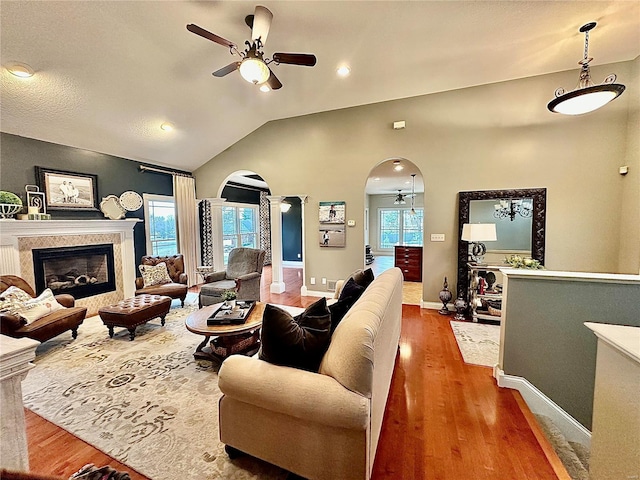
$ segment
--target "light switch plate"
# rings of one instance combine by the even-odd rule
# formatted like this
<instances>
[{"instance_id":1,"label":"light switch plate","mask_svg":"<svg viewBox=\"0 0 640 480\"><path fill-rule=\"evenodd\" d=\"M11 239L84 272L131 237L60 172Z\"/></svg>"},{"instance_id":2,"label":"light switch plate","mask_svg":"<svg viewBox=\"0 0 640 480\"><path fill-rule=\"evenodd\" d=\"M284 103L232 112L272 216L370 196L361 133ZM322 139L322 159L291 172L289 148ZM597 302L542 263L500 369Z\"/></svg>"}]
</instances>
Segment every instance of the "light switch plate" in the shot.
<instances>
[{"instance_id":1,"label":"light switch plate","mask_svg":"<svg viewBox=\"0 0 640 480\"><path fill-rule=\"evenodd\" d=\"M445 240L445 234L431 234L430 237L431 241L434 242L444 242Z\"/></svg>"}]
</instances>

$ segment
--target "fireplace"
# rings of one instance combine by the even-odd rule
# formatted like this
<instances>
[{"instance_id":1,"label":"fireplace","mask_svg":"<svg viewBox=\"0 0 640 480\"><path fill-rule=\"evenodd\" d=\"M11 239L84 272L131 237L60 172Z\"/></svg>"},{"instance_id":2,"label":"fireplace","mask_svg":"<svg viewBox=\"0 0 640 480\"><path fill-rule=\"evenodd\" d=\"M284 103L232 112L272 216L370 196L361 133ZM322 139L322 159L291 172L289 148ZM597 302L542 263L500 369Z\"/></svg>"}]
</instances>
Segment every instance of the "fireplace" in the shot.
<instances>
[{"instance_id":1,"label":"fireplace","mask_svg":"<svg viewBox=\"0 0 640 480\"><path fill-rule=\"evenodd\" d=\"M109 244L37 249L32 250L36 291L40 294L45 288L50 288L54 294L70 294L76 299L88 297L116 290L113 245Z\"/></svg>"}]
</instances>

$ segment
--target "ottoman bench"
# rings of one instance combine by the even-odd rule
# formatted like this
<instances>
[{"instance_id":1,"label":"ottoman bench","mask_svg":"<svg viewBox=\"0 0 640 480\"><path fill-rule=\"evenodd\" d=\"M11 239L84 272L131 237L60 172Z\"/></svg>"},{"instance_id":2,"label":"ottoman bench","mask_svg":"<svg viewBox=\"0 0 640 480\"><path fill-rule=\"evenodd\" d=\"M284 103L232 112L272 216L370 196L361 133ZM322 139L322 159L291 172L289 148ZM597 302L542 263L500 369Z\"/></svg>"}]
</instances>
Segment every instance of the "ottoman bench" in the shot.
<instances>
[{"instance_id":1,"label":"ottoman bench","mask_svg":"<svg viewBox=\"0 0 640 480\"><path fill-rule=\"evenodd\" d=\"M161 325L165 325L165 317L169 311L172 299L168 296L145 294L120 301L116 304L106 306L99 308L98 313L103 322L108 328L110 337L113 338L114 332L114 326L123 327L128 329L130 333L130 340L134 340L136 327L157 317L161 317Z\"/></svg>"}]
</instances>

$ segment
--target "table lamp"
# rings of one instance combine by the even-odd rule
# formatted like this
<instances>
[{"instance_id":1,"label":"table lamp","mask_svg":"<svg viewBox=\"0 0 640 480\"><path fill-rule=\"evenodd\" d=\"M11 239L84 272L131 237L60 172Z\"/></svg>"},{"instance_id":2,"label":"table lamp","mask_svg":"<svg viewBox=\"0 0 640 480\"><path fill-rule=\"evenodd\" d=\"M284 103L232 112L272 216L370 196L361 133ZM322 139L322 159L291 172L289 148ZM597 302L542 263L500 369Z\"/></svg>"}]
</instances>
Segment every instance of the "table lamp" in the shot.
<instances>
[{"instance_id":1,"label":"table lamp","mask_svg":"<svg viewBox=\"0 0 640 480\"><path fill-rule=\"evenodd\" d=\"M461 240L472 243L471 259L477 264L482 264L483 258L486 252L486 245L481 242L490 241L497 241L496 229L496 225L492 223L479 223L475 224L463 224Z\"/></svg>"}]
</instances>

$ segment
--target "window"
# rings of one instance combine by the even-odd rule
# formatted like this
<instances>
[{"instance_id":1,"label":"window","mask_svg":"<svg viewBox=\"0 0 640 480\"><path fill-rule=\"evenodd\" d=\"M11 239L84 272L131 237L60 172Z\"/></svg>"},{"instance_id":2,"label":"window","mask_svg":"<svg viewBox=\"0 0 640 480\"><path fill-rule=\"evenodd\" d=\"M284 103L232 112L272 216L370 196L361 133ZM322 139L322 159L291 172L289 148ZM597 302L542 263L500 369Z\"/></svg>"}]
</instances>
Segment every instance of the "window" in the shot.
<instances>
[{"instance_id":1,"label":"window","mask_svg":"<svg viewBox=\"0 0 640 480\"><path fill-rule=\"evenodd\" d=\"M423 209L415 208L415 214L412 214L410 209L388 209L379 209L379 215L380 219L379 226L379 237L380 249L391 249L397 244L423 246Z\"/></svg>"},{"instance_id":2,"label":"window","mask_svg":"<svg viewBox=\"0 0 640 480\"><path fill-rule=\"evenodd\" d=\"M224 256L224 264L227 265L229 252L234 248L239 247L257 248L259 235L258 216L258 205L250 205L238 204L236 205L226 205L222 207L223 248Z\"/></svg>"},{"instance_id":3,"label":"window","mask_svg":"<svg viewBox=\"0 0 640 480\"><path fill-rule=\"evenodd\" d=\"M178 253L178 248L175 207L175 201L173 197L167 196L144 194L144 211L146 220L145 224L147 244L147 255L160 256L174 255Z\"/></svg>"}]
</instances>

